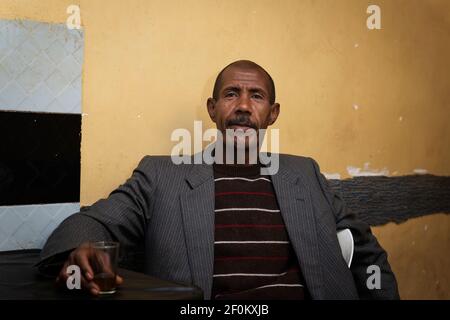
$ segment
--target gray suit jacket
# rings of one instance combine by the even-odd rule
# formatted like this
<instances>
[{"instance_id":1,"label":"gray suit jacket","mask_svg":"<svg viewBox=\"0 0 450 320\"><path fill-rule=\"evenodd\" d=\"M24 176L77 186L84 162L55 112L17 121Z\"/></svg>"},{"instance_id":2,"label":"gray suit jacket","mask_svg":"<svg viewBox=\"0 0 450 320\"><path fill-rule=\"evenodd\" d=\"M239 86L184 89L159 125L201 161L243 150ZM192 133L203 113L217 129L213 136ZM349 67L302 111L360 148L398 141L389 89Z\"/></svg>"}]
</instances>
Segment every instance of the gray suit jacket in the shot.
<instances>
[{"instance_id":1,"label":"gray suit jacket","mask_svg":"<svg viewBox=\"0 0 450 320\"><path fill-rule=\"evenodd\" d=\"M109 196L67 218L50 236L41 254L41 264L45 264L48 258L75 248L84 241L115 240L126 250L145 243L145 270L148 274L164 279L196 285L203 289L205 298L210 299L211 295L214 254L214 182L212 166L204 164L174 165L169 156L145 156L129 179ZM396 280L387 261L387 255L372 234L368 225L358 220L346 211L344 203L338 195L332 193L317 164L313 159L299 156L280 155L279 172L271 177L282 215L293 247L296 254L312 299L394 299L399 298ZM349 269L341 253L336 232L346 228L350 229L356 242L352 265ZM378 265L381 271L381 289L369 290L366 285L367 278L371 275L366 272L369 265Z\"/></svg>"}]
</instances>

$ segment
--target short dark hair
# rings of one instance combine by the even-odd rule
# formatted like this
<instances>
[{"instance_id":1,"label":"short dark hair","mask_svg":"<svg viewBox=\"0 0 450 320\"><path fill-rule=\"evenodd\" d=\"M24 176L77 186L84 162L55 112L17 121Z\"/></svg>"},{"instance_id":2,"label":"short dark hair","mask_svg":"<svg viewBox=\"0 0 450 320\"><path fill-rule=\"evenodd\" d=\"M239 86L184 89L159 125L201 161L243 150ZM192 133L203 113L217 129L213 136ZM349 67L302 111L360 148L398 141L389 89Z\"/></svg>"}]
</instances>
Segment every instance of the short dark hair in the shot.
<instances>
[{"instance_id":1,"label":"short dark hair","mask_svg":"<svg viewBox=\"0 0 450 320\"><path fill-rule=\"evenodd\" d=\"M275 89L275 85L273 80L269 73L263 68L259 65L254 62L247 60L239 60L229 64L224 68L220 72L216 78L213 90L213 99L217 101L219 96L219 92L222 85L222 78L224 71L231 67L241 67L249 69L253 68L261 71L266 74L269 80L269 99L271 105L275 103L276 96Z\"/></svg>"}]
</instances>

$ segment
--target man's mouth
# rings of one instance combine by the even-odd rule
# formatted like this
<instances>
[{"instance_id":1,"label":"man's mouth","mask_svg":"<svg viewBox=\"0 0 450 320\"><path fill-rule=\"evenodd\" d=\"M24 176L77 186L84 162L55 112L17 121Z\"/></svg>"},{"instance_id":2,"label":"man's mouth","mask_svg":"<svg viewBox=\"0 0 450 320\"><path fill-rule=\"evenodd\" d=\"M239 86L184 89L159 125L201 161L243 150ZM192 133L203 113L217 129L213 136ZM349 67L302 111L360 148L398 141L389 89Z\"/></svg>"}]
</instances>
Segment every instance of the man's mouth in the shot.
<instances>
[{"instance_id":1,"label":"man's mouth","mask_svg":"<svg viewBox=\"0 0 450 320\"><path fill-rule=\"evenodd\" d=\"M243 125L237 124L233 125L230 125L226 128L228 129L239 130L243 130L244 132L250 129L254 129L255 130L254 126L250 125L242 124Z\"/></svg>"}]
</instances>

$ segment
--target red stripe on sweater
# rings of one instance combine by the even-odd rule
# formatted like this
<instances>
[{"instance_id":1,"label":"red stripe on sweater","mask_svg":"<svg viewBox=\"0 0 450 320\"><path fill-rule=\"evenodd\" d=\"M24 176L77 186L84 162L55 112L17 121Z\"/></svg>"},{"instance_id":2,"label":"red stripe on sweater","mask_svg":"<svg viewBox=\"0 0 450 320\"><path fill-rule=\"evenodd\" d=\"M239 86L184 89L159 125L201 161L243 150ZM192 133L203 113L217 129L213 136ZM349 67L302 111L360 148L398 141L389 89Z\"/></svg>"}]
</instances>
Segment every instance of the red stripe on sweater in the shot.
<instances>
[{"instance_id":1,"label":"red stripe on sweater","mask_svg":"<svg viewBox=\"0 0 450 320\"><path fill-rule=\"evenodd\" d=\"M215 228L283 228L286 227L282 224L267 225L249 224L216 224Z\"/></svg>"},{"instance_id":2,"label":"red stripe on sweater","mask_svg":"<svg viewBox=\"0 0 450 320\"><path fill-rule=\"evenodd\" d=\"M218 261L235 260L286 260L289 258L287 257L267 256L238 256L236 257L219 257L214 260Z\"/></svg>"}]
</instances>

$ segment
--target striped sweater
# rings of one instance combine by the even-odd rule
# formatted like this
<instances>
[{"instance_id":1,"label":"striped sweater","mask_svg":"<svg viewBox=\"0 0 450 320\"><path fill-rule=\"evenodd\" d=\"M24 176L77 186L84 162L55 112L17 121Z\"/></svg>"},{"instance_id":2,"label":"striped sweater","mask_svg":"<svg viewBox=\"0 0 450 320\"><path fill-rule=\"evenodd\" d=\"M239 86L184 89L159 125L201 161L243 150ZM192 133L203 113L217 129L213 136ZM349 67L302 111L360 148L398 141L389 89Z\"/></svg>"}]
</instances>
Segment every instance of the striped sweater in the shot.
<instances>
[{"instance_id":1,"label":"striped sweater","mask_svg":"<svg viewBox=\"0 0 450 320\"><path fill-rule=\"evenodd\" d=\"M212 299L304 299L307 293L295 253L292 248L279 208L274 190L269 176L260 176L260 165L244 166L235 166L214 164L215 190L215 233L214 256L214 269L212 295Z\"/></svg>"}]
</instances>

